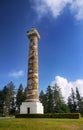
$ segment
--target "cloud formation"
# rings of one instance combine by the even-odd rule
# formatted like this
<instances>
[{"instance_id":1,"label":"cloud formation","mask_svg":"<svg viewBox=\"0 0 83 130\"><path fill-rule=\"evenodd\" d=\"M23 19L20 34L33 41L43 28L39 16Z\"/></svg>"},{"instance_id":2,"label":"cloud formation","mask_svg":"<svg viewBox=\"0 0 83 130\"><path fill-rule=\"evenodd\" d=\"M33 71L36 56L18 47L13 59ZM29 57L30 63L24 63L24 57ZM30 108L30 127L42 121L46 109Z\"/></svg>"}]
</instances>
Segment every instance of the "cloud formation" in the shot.
<instances>
[{"instance_id":1,"label":"cloud formation","mask_svg":"<svg viewBox=\"0 0 83 130\"><path fill-rule=\"evenodd\" d=\"M71 11L74 12L75 16L75 17L79 22L79 20L83 20L83 0L73 0L72 4L71 5Z\"/></svg>"},{"instance_id":2,"label":"cloud formation","mask_svg":"<svg viewBox=\"0 0 83 130\"><path fill-rule=\"evenodd\" d=\"M9 77L18 78L24 75L24 71L22 70L18 70L20 71L16 71L9 73Z\"/></svg>"},{"instance_id":3,"label":"cloud formation","mask_svg":"<svg viewBox=\"0 0 83 130\"><path fill-rule=\"evenodd\" d=\"M71 92L71 88L73 88L75 92L77 86L82 97L83 95L83 79L79 79L75 81L72 82L67 80L66 78L60 76L56 76L54 81L52 83L53 86L56 82L58 86L60 86L62 94L66 101Z\"/></svg>"},{"instance_id":4,"label":"cloud formation","mask_svg":"<svg viewBox=\"0 0 83 130\"><path fill-rule=\"evenodd\" d=\"M33 7L37 13L39 18L43 18L41 17L48 15L48 17L50 13L52 16L52 17L57 18L62 12L63 14L64 9L68 4L69 6L67 7L69 7L71 11L75 16L76 19L78 20L82 20L83 18L83 14L82 16L83 12L83 0L34 0L33 3Z\"/></svg>"}]
</instances>

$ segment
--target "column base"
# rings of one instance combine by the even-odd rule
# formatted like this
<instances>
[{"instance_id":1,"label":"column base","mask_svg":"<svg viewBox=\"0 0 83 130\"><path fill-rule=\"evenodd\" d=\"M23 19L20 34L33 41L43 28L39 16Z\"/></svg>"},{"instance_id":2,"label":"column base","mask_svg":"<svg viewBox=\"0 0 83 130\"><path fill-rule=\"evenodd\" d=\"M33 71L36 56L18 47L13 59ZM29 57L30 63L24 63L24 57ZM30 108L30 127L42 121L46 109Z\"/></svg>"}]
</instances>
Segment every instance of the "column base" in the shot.
<instances>
[{"instance_id":1,"label":"column base","mask_svg":"<svg viewBox=\"0 0 83 130\"><path fill-rule=\"evenodd\" d=\"M20 114L43 114L44 112L44 111L42 103L38 102L23 102L21 106L20 107Z\"/></svg>"}]
</instances>

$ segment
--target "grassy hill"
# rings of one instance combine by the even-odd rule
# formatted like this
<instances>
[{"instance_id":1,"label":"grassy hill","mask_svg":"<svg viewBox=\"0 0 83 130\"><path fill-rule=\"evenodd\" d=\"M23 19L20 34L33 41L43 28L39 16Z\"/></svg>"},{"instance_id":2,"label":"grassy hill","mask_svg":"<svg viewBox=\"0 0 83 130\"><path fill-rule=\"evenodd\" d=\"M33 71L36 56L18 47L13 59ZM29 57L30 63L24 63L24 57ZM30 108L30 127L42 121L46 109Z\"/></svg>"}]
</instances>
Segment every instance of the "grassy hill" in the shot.
<instances>
[{"instance_id":1,"label":"grassy hill","mask_svg":"<svg viewBox=\"0 0 83 130\"><path fill-rule=\"evenodd\" d=\"M49 118L45 119L34 119L36 118L32 119L31 118L27 119L22 119L18 118L20 119L12 118L8 118L3 119L0 119L0 130L83 130L83 118L79 119L47 119Z\"/></svg>"}]
</instances>

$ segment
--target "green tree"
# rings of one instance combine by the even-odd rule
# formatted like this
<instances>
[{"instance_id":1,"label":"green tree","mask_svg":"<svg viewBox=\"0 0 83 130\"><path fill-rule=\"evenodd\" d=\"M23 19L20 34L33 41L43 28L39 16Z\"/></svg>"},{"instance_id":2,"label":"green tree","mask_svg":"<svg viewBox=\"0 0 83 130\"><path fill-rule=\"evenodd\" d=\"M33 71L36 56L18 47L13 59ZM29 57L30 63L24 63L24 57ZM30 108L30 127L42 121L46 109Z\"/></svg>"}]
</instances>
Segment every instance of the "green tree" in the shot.
<instances>
[{"instance_id":1,"label":"green tree","mask_svg":"<svg viewBox=\"0 0 83 130\"><path fill-rule=\"evenodd\" d=\"M83 115L83 98L81 96L79 91L77 87L76 88L76 94L77 106L77 111Z\"/></svg>"},{"instance_id":2,"label":"green tree","mask_svg":"<svg viewBox=\"0 0 83 130\"><path fill-rule=\"evenodd\" d=\"M72 99L70 95L68 98L68 104L70 111L71 113L73 108L72 103Z\"/></svg>"},{"instance_id":3,"label":"green tree","mask_svg":"<svg viewBox=\"0 0 83 130\"><path fill-rule=\"evenodd\" d=\"M0 90L0 114L2 117L3 113L3 92L4 91Z\"/></svg>"},{"instance_id":4,"label":"green tree","mask_svg":"<svg viewBox=\"0 0 83 130\"><path fill-rule=\"evenodd\" d=\"M46 112L48 113L52 113L53 111L53 92L50 85L49 87L48 85L46 92L46 106L45 104L46 108Z\"/></svg>"},{"instance_id":5,"label":"green tree","mask_svg":"<svg viewBox=\"0 0 83 130\"><path fill-rule=\"evenodd\" d=\"M14 89L15 87L12 81L8 84L9 85L4 86L3 91L3 114L6 115L13 114L13 111L15 111L15 107L14 96Z\"/></svg>"},{"instance_id":6,"label":"green tree","mask_svg":"<svg viewBox=\"0 0 83 130\"><path fill-rule=\"evenodd\" d=\"M7 86L6 85L3 89L3 115L6 115L4 116L9 115L10 103L10 99L9 90Z\"/></svg>"},{"instance_id":7,"label":"green tree","mask_svg":"<svg viewBox=\"0 0 83 130\"><path fill-rule=\"evenodd\" d=\"M44 108L44 112L45 114L47 112L46 107L47 109L46 105L47 107L46 103L47 105L47 100L46 95L42 90L39 95L39 99L42 104L43 104Z\"/></svg>"},{"instance_id":8,"label":"green tree","mask_svg":"<svg viewBox=\"0 0 83 130\"><path fill-rule=\"evenodd\" d=\"M70 110L72 113L77 112L77 106L76 95L72 87L71 92L71 94L68 98L68 105L70 109Z\"/></svg>"},{"instance_id":9,"label":"green tree","mask_svg":"<svg viewBox=\"0 0 83 130\"><path fill-rule=\"evenodd\" d=\"M9 110L10 114L15 114L15 108L16 110L15 105L15 86L13 82L11 81L7 86L9 90L9 94L10 102L10 109Z\"/></svg>"},{"instance_id":10,"label":"green tree","mask_svg":"<svg viewBox=\"0 0 83 130\"><path fill-rule=\"evenodd\" d=\"M69 112L69 109L67 105L64 100L64 98L62 96L61 90L59 86L56 84L52 87L53 89L53 112L60 113Z\"/></svg>"},{"instance_id":11,"label":"green tree","mask_svg":"<svg viewBox=\"0 0 83 130\"><path fill-rule=\"evenodd\" d=\"M16 99L16 104L18 112L20 112L20 106L24 100L24 97L23 86L24 85L20 84L17 92Z\"/></svg>"},{"instance_id":12,"label":"green tree","mask_svg":"<svg viewBox=\"0 0 83 130\"><path fill-rule=\"evenodd\" d=\"M24 102L27 98L27 87L25 87L23 94L23 100Z\"/></svg>"}]
</instances>

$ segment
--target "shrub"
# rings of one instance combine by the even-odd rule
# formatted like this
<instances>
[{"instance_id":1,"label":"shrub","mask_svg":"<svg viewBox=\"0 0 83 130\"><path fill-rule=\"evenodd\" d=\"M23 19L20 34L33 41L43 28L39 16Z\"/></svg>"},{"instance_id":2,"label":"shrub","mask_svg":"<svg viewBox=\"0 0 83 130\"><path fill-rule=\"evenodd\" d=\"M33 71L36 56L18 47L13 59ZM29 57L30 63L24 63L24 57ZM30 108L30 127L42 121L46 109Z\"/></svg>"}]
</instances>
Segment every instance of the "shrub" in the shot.
<instances>
[{"instance_id":1,"label":"shrub","mask_svg":"<svg viewBox=\"0 0 83 130\"><path fill-rule=\"evenodd\" d=\"M44 114L19 114L14 117L19 118L62 118L75 119L79 119L80 118L80 114L78 113L48 113Z\"/></svg>"}]
</instances>

